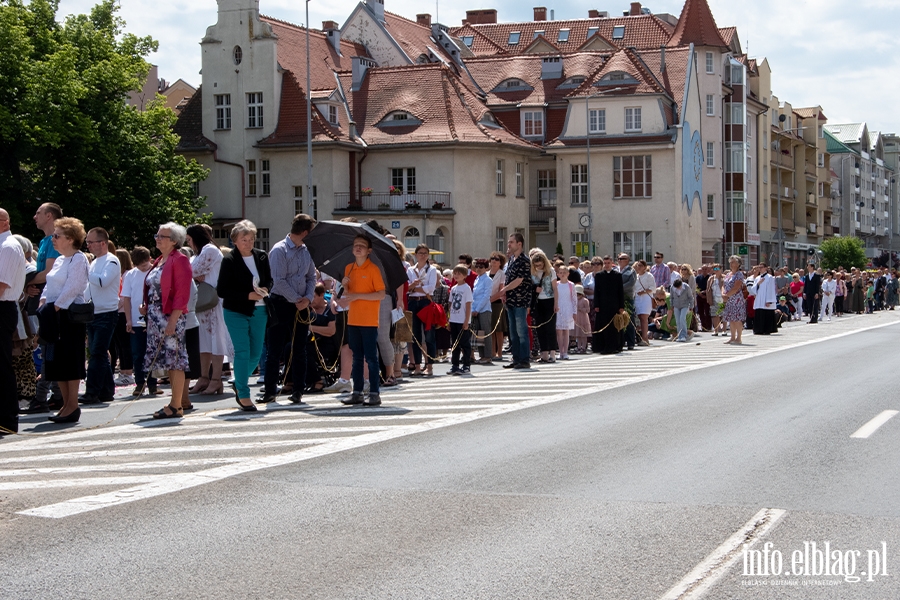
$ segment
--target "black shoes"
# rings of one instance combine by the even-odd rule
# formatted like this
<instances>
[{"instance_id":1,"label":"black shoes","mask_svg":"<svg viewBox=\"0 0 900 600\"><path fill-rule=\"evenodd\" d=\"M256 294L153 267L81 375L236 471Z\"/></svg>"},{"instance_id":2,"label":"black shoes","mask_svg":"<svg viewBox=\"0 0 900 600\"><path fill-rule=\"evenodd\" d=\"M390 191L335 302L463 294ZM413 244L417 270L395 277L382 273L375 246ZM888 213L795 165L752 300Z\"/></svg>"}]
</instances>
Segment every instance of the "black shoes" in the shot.
<instances>
[{"instance_id":1,"label":"black shoes","mask_svg":"<svg viewBox=\"0 0 900 600\"><path fill-rule=\"evenodd\" d=\"M272 402L277 399L277 393L272 394L266 393L260 398L256 400L257 403L264 404Z\"/></svg>"},{"instance_id":2,"label":"black shoes","mask_svg":"<svg viewBox=\"0 0 900 600\"><path fill-rule=\"evenodd\" d=\"M68 415L64 416L60 416L59 414L48 417L49 420L55 423L75 423L79 421L81 413L81 408L77 408Z\"/></svg>"},{"instance_id":3,"label":"black shoes","mask_svg":"<svg viewBox=\"0 0 900 600\"><path fill-rule=\"evenodd\" d=\"M296 404L302 404L304 403L302 399L302 393L298 392L295 392L290 395L290 399L291 403Z\"/></svg>"},{"instance_id":4,"label":"black shoes","mask_svg":"<svg viewBox=\"0 0 900 600\"><path fill-rule=\"evenodd\" d=\"M511 369L516 368L516 367L518 363L512 362L509 363L504 365L503 364L502 368L507 369Z\"/></svg>"},{"instance_id":5,"label":"black shoes","mask_svg":"<svg viewBox=\"0 0 900 600\"><path fill-rule=\"evenodd\" d=\"M353 392L349 398L341 399L341 403L345 405L354 405L363 404L364 401L362 392Z\"/></svg>"},{"instance_id":6,"label":"black shoes","mask_svg":"<svg viewBox=\"0 0 900 600\"><path fill-rule=\"evenodd\" d=\"M112 402L115 398L112 396L102 398L86 393L78 398L79 404L89 405L96 404Z\"/></svg>"},{"instance_id":7,"label":"black shoes","mask_svg":"<svg viewBox=\"0 0 900 600\"><path fill-rule=\"evenodd\" d=\"M26 409L20 409L19 412L21 414L38 414L43 413L50 412L50 406L46 403L40 403L32 401Z\"/></svg>"},{"instance_id":8,"label":"black shoes","mask_svg":"<svg viewBox=\"0 0 900 600\"><path fill-rule=\"evenodd\" d=\"M236 401L241 410L245 412L258 412L256 407L251 401L251 405L246 405L241 402L240 396L235 383L231 382L230 384L232 389L234 392Z\"/></svg>"},{"instance_id":9,"label":"black shoes","mask_svg":"<svg viewBox=\"0 0 900 600\"><path fill-rule=\"evenodd\" d=\"M529 369L531 368L530 363L518 363L512 366L512 368L517 369Z\"/></svg>"},{"instance_id":10,"label":"black shoes","mask_svg":"<svg viewBox=\"0 0 900 600\"><path fill-rule=\"evenodd\" d=\"M366 400L361 403L365 406L377 406L381 405L380 394L376 393L370 393Z\"/></svg>"}]
</instances>

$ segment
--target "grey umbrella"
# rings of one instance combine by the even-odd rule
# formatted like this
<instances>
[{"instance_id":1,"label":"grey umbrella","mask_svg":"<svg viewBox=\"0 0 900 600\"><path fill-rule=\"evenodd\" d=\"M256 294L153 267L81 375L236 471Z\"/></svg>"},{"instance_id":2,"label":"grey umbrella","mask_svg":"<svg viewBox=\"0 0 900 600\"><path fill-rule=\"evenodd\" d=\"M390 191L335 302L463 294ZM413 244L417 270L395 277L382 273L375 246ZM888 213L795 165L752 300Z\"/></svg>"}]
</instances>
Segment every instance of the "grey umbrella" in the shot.
<instances>
[{"instance_id":1,"label":"grey umbrella","mask_svg":"<svg viewBox=\"0 0 900 600\"><path fill-rule=\"evenodd\" d=\"M372 241L372 252L369 257L380 269L388 290L395 290L407 281L407 274L394 243L366 224L338 221L323 221L318 223L304 240L318 269L339 281L344 277L345 267L355 260L352 251L352 242L356 236L362 234Z\"/></svg>"}]
</instances>

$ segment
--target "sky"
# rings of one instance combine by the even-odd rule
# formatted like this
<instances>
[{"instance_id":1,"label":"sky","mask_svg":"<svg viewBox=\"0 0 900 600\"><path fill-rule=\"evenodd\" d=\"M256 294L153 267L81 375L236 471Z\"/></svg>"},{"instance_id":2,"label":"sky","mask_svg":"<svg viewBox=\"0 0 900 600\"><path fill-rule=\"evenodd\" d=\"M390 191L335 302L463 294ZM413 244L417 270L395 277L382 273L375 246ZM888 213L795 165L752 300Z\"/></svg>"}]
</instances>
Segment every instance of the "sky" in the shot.
<instances>
[{"instance_id":1,"label":"sky","mask_svg":"<svg viewBox=\"0 0 900 600\"><path fill-rule=\"evenodd\" d=\"M900 133L900 117L891 98L900 98L900 54L896 30L900 20L900 2L894 0L757 0L738 2L732 0L708 0L718 27L736 26L744 52L760 60L767 58L772 71L773 95L798 107L821 105L830 124L866 121L870 130ZM159 76L171 82L180 78L196 86L201 82L199 41L217 18L217 2L213 0L120 0L120 14L126 21L126 30L139 36L150 35L159 42L159 51L147 58L159 67ZM499 22L532 20L534 6L544 5L559 19L586 18L589 9L607 10L612 16L629 9L630 0L568 0L555 6L552 2L512 0L470 0L472 4L446 1L385 0L385 10L413 19L417 13L430 12L433 19L450 26L459 26L467 9L497 8ZM345 21L359 0L309 0L309 20L314 28L320 28L323 20ZM261 13L301 25L305 23L305 4L298 0L259 0ZM650 0L644 5L655 13L680 14L684 0ZM88 12L96 0L61 0L58 16Z\"/></svg>"}]
</instances>

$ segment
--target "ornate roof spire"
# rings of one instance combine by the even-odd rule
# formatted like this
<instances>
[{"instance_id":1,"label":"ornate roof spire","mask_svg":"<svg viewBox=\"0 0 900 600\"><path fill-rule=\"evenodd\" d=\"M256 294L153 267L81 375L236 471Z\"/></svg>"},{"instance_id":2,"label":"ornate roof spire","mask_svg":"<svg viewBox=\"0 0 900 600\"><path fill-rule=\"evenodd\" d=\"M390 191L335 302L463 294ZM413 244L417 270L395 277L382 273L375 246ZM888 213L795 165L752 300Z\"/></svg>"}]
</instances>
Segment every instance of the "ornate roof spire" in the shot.
<instances>
[{"instance_id":1,"label":"ornate roof spire","mask_svg":"<svg viewBox=\"0 0 900 600\"><path fill-rule=\"evenodd\" d=\"M687 46L692 43L696 46L729 47L720 34L707 0L686 0L677 25L668 44L669 47Z\"/></svg>"}]
</instances>

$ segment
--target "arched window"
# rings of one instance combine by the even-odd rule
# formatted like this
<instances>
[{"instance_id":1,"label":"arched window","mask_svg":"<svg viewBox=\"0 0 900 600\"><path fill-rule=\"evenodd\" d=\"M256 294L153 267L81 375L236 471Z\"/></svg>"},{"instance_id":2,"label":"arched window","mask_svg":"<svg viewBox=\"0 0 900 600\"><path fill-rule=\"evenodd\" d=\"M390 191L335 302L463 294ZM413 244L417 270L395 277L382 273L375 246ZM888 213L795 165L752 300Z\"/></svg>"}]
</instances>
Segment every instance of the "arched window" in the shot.
<instances>
[{"instance_id":1,"label":"arched window","mask_svg":"<svg viewBox=\"0 0 900 600\"><path fill-rule=\"evenodd\" d=\"M240 65L242 61L242 50L240 46L235 46L233 50L233 60L235 65Z\"/></svg>"},{"instance_id":2,"label":"arched window","mask_svg":"<svg viewBox=\"0 0 900 600\"><path fill-rule=\"evenodd\" d=\"M412 250L421 242L421 238L420 233L418 229L414 227L408 227L405 231L403 237L404 246L408 249Z\"/></svg>"}]
</instances>

